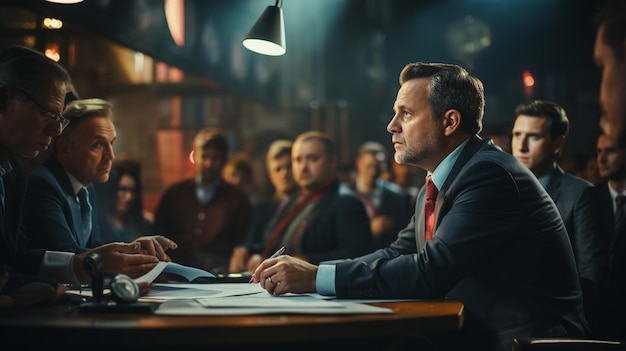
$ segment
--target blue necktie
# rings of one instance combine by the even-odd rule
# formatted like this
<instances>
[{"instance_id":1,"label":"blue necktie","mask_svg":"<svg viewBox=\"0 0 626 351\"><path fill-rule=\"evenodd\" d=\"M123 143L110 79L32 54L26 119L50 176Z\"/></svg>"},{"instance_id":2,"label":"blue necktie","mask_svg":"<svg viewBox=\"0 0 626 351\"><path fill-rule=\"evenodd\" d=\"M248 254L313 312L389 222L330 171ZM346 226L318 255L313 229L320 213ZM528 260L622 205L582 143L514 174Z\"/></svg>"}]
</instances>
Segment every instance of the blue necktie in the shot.
<instances>
[{"instance_id":1,"label":"blue necktie","mask_svg":"<svg viewBox=\"0 0 626 351\"><path fill-rule=\"evenodd\" d=\"M87 240L89 239L92 227L91 218L92 207L89 201L88 191L83 187L78 193L79 203L83 228L83 237Z\"/></svg>"}]
</instances>

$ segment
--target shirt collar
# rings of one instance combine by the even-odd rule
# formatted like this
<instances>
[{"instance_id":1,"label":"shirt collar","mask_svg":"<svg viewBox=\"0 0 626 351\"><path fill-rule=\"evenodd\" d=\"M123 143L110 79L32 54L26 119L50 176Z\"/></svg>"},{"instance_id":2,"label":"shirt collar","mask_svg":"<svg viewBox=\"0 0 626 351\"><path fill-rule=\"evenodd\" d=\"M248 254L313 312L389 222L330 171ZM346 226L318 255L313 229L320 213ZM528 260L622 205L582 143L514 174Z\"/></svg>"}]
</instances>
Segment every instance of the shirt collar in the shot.
<instances>
[{"instance_id":1,"label":"shirt collar","mask_svg":"<svg viewBox=\"0 0 626 351\"><path fill-rule=\"evenodd\" d=\"M77 195L80 190L85 187L77 180L77 178L72 175L66 170L65 169L66 174L67 174L73 189L74 194Z\"/></svg>"},{"instance_id":2,"label":"shirt collar","mask_svg":"<svg viewBox=\"0 0 626 351\"><path fill-rule=\"evenodd\" d=\"M431 178L437 189L441 189L445 181L449 175L452 168L458 159L463 149L468 142L470 138L468 138L450 153L436 168L433 172L427 175L431 175Z\"/></svg>"}]
</instances>

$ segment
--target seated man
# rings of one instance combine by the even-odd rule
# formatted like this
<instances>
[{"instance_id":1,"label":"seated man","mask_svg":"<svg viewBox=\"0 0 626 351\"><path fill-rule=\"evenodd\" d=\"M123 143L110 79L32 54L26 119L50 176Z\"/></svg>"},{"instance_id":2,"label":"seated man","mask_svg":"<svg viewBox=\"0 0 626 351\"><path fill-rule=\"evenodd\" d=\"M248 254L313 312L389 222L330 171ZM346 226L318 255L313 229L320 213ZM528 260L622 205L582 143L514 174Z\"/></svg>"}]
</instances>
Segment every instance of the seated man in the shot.
<instances>
[{"instance_id":1,"label":"seated man","mask_svg":"<svg viewBox=\"0 0 626 351\"><path fill-rule=\"evenodd\" d=\"M364 256L314 265L287 255L265 260L253 273L253 280L273 294L316 292L341 298L451 298L464 303L464 321L461 331L450 335L431 335L440 350L474 349L479 350L511 350L514 337L588 337L589 328L583 312L582 296L576 265L566 229L554 203L530 171L511 155L479 137L484 109L484 89L481 81L459 66L444 64L410 63L400 73L400 86L394 106L394 115L387 128L392 135L396 162L414 164L428 172L426 184L418 197L415 216L396 241L386 248Z\"/></svg>"},{"instance_id":2,"label":"seated man","mask_svg":"<svg viewBox=\"0 0 626 351\"><path fill-rule=\"evenodd\" d=\"M44 163L34 168L29 174L29 185L25 202L25 227L32 247L81 253L117 239L102 236L99 229L96 206L95 191L93 184L107 181L114 157L113 146L116 136L115 128L111 119L111 104L101 99L85 99L71 101L64 111L64 117L71 121L63 133L54 139L52 154ZM164 250L175 247L175 243L162 236L147 236L136 239L144 245L152 245L156 248L157 256L162 260L170 260Z\"/></svg>"},{"instance_id":3,"label":"seated man","mask_svg":"<svg viewBox=\"0 0 626 351\"><path fill-rule=\"evenodd\" d=\"M345 257L355 257L370 251L372 240L368 217L362 202L346 185L340 183L337 178L337 157L334 143L328 135L320 132L312 131L299 135L293 143L292 152L292 165L293 177L300 189L277 215L275 223L269 225L266 232L264 246L261 255L252 255L251 260L268 257L284 245L287 253L301 258L313 263Z\"/></svg>"},{"instance_id":4,"label":"seated man","mask_svg":"<svg viewBox=\"0 0 626 351\"><path fill-rule=\"evenodd\" d=\"M373 249L383 248L395 241L397 237L397 233L407 225L413 213L410 195L404 194L401 188L396 184L383 180L380 175L386 170L387 160L386 151L381 143L373 142L367 142L360 146L355 162L356 177L353 185L353 189L365 204L370 221L370 226L373 237Z\"/></svg>"},{"instance_id":5,"label":"seated man","mask_svg":"<svg viewBox=\"0 0 626 351\"><path fill-rule=\"evenodd\" d=\"M228 157L228 141L224 132L214 128L204 128L197 133L193 142L195 177L190 179L186 179L172 185L163 193L155 211L154 228L157 232L171 236L179 245L179 249L174 252L172 258L177 262L209 271L215 274L228 272L231 253L235 247L243 241L248 230L251 218L251 204L247 192L222 180L221 173Z\"/></svg>"},{"instance_id":6,"label":"seated man","mask_svg":"<svg viewBox=\"0 0 626 351\"><path fill-rule=\"evenodd\" d=\"M90 283L90 276L83 266L84 260L92 253L97 253L103 258L103 270L127 275L135 279L157 266L158 259L150 248L143 248L139 242L130 244L114 243L101 246L81 254L30 248L23 226L23 202L27 187L27 174L21 158L32 159L49 146L52 137L59 135L69 121L59 113L63 108L66 92L71 86L71 79L65 69L41 53L22 47L12 47L0 53L0 202L2 209L0 214L0 262L0 309L11 308L55 301L66 288L59 283ZM142 254L144 249L149 251L150 255Z\"/></svg>"},{"instance_id":7,"label":"seated man","mask_svg":"<svg viewBox=\"0 0 626 351\"><path fill-rule=\"evenodd\" d=\"M608 243L605 233L606 229L601 220L596 191L592 183L565 172L556 163L561 154L569 131L569 120L564 109L555 102L537 100L520 104L516 107L511 146L512 154L534 174L556 204L570 238L583 290L583 294L588 321L595 326L598 302L597 297L605 282L608 259Z\"/></svg>"}]
</instances>

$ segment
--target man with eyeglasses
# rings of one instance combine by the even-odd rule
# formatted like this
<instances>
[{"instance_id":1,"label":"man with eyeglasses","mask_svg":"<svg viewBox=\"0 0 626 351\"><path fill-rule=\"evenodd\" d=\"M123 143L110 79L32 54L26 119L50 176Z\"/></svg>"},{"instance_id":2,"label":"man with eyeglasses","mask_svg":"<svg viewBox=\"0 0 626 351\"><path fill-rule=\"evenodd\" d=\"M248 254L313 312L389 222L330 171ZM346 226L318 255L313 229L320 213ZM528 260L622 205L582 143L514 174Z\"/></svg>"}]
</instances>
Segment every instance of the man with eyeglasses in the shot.
<instances>
[{"instance_id":1,"label":"man with eyeglasses","mask_svg":"<svg viewBox=\"0 0 626 351\"><path fill-rule=\"evenodd\" d=\"M39 52L23 47L12 47L0 53L0 309L49 303L55 301L65 289L60 283L89 283L90 277L83 267L84 260L92 253L97 253L103 258L103 270L139 277L155 267L159 260L154 253L144 254L140 243L115 243L102 246L81 254L31 249L25 234L23 222L23 202L27 187L27 175L20 158L31 159L48 148L53 137L59 135L67 123L60 113L63 109L66 92L71 86L71 79L65 69Z\"/></svg>"},{"instance_id":2,"label":"man with eyeglasses","mask_svg":"<svg viewBox=\"0 0 626 351\"><path fill-rule=\"evenodd\" d=\"M113 144L117 136L112 118L112 107L110 102L97 98L70 101L64 112L64 119L72 122L61 134L53 139L52 155L42 164L29 172L29 184L26 196L24 210L26 232L32 247L80 253L110 242L117 241L117 238L108 237L101 232L98 223L96 205L95 183L103 183L108 181L114 157ZM142 236L137 239L144 247L154 247L158 258L165 261L171 261L165 250L176 248L176 244L168 238L158 236Z\"/></svg>"}]
</instances>

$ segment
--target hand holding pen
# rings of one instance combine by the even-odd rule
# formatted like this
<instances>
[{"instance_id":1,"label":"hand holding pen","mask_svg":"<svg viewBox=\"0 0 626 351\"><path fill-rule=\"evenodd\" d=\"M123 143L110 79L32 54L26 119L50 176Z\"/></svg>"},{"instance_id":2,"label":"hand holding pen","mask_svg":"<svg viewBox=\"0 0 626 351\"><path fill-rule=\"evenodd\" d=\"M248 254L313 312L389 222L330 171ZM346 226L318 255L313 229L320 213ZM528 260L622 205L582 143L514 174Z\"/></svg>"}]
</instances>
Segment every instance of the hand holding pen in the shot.
<instances>
[{"instance_id":1,"label":"hand holding pen","mask_svg":"<svg viewBox=\"0 0 626 351\"><path fill-rule=\"evenodd\" d=\"M267 259L270 259L275 258L283 254L284 254L285 250L286 250L284 246L283 246L280 248L273 254ZM249 283L253 283L254 279L254 273L250 279Z\"/></svg>"}]
</instances>

